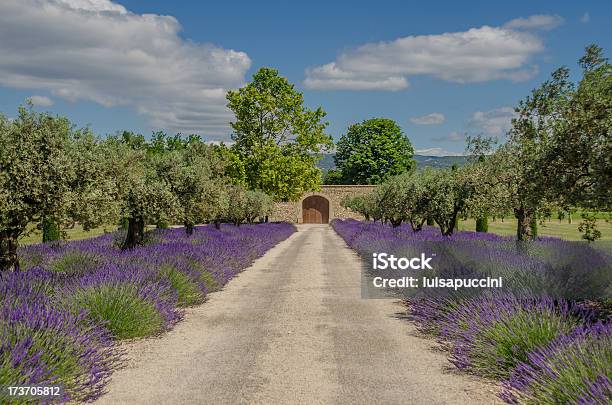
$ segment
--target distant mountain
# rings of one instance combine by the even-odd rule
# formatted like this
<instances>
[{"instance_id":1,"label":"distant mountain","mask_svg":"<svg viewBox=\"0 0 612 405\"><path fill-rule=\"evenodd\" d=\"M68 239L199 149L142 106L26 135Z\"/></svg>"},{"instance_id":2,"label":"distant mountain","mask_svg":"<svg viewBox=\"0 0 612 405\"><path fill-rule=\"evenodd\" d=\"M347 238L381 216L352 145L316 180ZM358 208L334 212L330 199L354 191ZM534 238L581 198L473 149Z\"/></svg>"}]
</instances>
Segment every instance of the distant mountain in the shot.
<instances>
[{"instance_id":1,"label":"distant mountain","mask_svg":"<svg viewBox=\"0 0 612 405\"><path fill-rule=\"evenodd\" d=\"M441 157L434 156L414 155L414 158L417 163L417 169L421 169L425 167L446 168L450 168L455 164L461 166L465 164L466 160L466 156L439 156Z\"/></svg>"},{"instance_id":2,"label":"distant mountain","mask_svg":"<svg viewBox=\"0 0 612 405\"><path fill-rule=\"evenodd\" d=\"M466 158L463 156L434 156L414 155L414 158L417 163L417 169L422 169L426 167L445 168L450 168L454 164L460 166L465 164ZM325 171L335 168L334 158L335 154L321 154L321 159L318 163L317 166Z\"/></svg>"}]
</instances>

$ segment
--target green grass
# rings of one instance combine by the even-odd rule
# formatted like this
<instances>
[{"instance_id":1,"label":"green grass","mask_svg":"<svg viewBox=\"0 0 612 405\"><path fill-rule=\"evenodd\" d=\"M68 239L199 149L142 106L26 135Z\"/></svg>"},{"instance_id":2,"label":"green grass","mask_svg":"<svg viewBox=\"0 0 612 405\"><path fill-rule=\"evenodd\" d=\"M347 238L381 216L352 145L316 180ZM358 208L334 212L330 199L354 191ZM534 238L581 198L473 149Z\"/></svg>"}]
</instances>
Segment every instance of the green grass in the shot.
<instances>
[{"instance_id":1,"label":"green grass","mask_svg":"<svg viewBox=\"0 0 612 405\"><path fill-rule=\"evenodd\" d=\"M80 225L76 225L72 228L63 230L66 234L67 239L72 240L77 240L91 238L99 236L117 229L117 226L113 225L107 225L92 229L93 230L85 231ZM27 245L41 243L42 241L42 232L39 230L33 230L33 231L19 240L20 245ZM32 226L28 229L32 229L36 226Z\"/></svg>"},{"instance_id":2,"label":"green grass","mask_svg":"<svg viewBox=\"0 0 612 405\"><path fill-rule=\"evenodd\" d=\"M87 231L83 229L83 227L78 224L71 228L63 228L62 230L65 234L65 239L70 240L79 240L91 238L103 235L103 234L113 232L117 230L117 225L104 225ZM31 225L27 230L33 230L28 234L20 238L18 243L21 245L28 245L42 243L42 231L35 229L35 225ZM155 228L155 226L149 225L145 227L147 231Z\"/></svg>"},{"instance_id":3,"label":"green grass","mask_svg":"<svg viewBox=\"0 0 612 405\"><path fill-rule=\"evenodd\" d=\"M574 219L572 224L569 224L567 220L560 221L556 220L545 221L543 224L538 224L538 235L543 236L549 236L556 237L568 240L573 240L582 241L581 233L577 230L581 219L579 217ZM512 218L506 218L503 223L499 218L494 221L489 217L489 232L506 236L512 236L516 235L516 219ZM604 220L597 220L597 226L602 234L601 241L612 241L612 222L607 222ZM460 230L471 231L475 231L475 220L471 218L460 222L459 227Z\"/></svg>"},{"instance_id":4,"label":"green grass","mask_svg":"<svg viewBox=\"0 0 612 405\"><path fill-rule=\"evenodd\" d=\"M117 340L150 336L159 333L163 326L164 319L157 309L154 303L139 296L134 285L111 285L101 284L76 290L72 295L66 298L69 307L75 310L85 309L89 312L89 316L96 322L103 323Z\"/></svg>"},{"instance_id":5,"label":"green grass","mask_svg":"<svg viewBox=\"0 0 612 405\"><path fill-rule=\"evenodd\" d=\"M200 290L200 286L187 275L177 270L171 266L167 265L160 270L160 276L167 278L170 282L173 288L177 291L178 297L178 305L181 307L193 306L202 303L204 300L204 295Z\"/></svg>"}]
</instances>

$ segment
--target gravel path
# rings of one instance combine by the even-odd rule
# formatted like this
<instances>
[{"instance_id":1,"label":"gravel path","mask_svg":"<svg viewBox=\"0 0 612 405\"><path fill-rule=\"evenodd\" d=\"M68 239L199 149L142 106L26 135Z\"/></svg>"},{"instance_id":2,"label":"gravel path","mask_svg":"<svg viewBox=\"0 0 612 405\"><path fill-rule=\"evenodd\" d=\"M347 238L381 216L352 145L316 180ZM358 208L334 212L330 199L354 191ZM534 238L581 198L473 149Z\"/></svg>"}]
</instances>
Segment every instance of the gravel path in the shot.
<instances>
[{"instance_id":1,"label":"gravel path","mask_svg":"<svg viewBox=\"0 0 612 405\"><path fill-rule=\"evenodd\" d=\"M401 319L402 307L390 300L363 300L360 295L360 260L328 225L301 225L295 234L275 247L250 268L231 281L222 291L212 294L206 304L188 310L184 321L160 338L137 341L128 345L129 366L114 374L107 393L98 402L112 404L186 404L255 403L268 404L394 403L413 404L496 404L493 386L453 370L442 353L436 351L431 341L419 337L411 323Z\"/></svg>"}]
</instances>

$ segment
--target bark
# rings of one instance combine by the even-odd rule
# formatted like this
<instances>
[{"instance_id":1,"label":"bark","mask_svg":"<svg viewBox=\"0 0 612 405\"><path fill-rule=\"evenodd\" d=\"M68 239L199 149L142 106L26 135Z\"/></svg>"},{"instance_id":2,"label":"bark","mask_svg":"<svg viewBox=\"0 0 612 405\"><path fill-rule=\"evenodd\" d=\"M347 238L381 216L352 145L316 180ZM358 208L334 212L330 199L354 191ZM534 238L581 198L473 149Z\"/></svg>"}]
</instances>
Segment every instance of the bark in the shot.
<instances>
[{"instance_id":1,"label":"bark","mask_svg":"<svg viewBox=\"0 0 612 405\"><path fill-rule=\"evenodd\" d=\"M457 226L458 220L458 216L459 212L455 211L446 221L442 221L438 222L440 226L442 233L444 236L448 236L452 235Z\"/></svg>"},{"instance_id":2,"label":"bark","mask_svg":"<svg viewBox=\"0 0 612 405\"><path fill-rule=\"evenodd\" d=\"M221 226L219 225L221 225L219 220L216 220L214 221L215 227L218 231L219 230Z\"/></svg>"},{"instance_id":3,"label":"bark","mask_svg":"<svg viewBox=\"0 0 612 405\"><path fill-rule=\"evenodd\" d=\"M131 249L135 247L143 244L144 238L144 220L140 218L129 218L128 223L126 239L123 244L122 249Z\"/></svg>"},{"instance_id":4,"label":"bark","mask_svg":"<svg viewBox=\"0 0 612 405\"><path fill-rule=\"evenodd\" d=\"M185 226L185 230L187 235L193 235L194 231L194 224L190 223L185 223L184 226Z\"/></svg>"},{"instance_id":5,"label":"bark","mask_svg":"<svg viewBox=\"0 0 612 405\"><path fill-rule=\"evenodd\" d=\"M402 219L391 219L389 220L393 228L396 228L400 226L402 222Z\"/></svg>"},{"instance_id":6,"label":"bark","mask_svg":"<svg viewBox=\"0 0 612 405\"><path fill-rule=\"evenodd\" d=\"M17 253L18 242L18 238L16 233L9 231L0 231L0 271L15 269L17 272L19 269L19 261Z\"/></svg>"},{"instance_id":7,"label":"bark","mask_svg":"<svg viewBox=\"0 0 612 405\"><path fill-rule=\"evenodd\" d=\"M415 220L410 220L410 224L413 231L414 232L418 232L422 230L423 226L427 221L427 219L423 219L419 221Z\"/></svg>"},{"instance_id":8,"label":"bark","mask_svg":"<svg viewBox=\"0 0 612 405\"><path fill-rule=\"evenodd\" d=\"M525 207L521 206L515 210L515 215L517 219L517 230L516 237L518 241L523 241L528 240L532 238L532 229L531 227L533 219L533 216Z\"/></svg>"}]
</instances>

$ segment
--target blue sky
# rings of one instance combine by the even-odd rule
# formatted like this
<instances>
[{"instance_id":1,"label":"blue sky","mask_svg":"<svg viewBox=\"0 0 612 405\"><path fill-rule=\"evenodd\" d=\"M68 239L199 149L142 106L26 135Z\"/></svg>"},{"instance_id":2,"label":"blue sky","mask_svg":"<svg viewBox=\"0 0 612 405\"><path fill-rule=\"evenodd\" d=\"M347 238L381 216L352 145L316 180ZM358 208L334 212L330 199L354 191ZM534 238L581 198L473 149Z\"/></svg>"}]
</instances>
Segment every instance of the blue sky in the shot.
<instances>
[{"instance_id":1,"label":"blue sky","mask_svg":"<svg viewBox=\"0 0 612 405\"><path fill-rule=\"evenodd\" d=\"M506 131L515 105L557 67L565 64L578 73L576 62L587 44L595 42L608 51L612 48L612 6L600 1L426 2L385 1L373 2L314 1L304 2L213 2L130 0L2 0L0 12L0 111L11 117L19 104L32 95L37 108L69 116L78 126L89 125L100 135L126 129L148 134L160 128L169 132L197 132L212 140L229 140L231 115L224 106L224 91L243 85L260 66L275 67L304 93L307 106L321 106L328 112L329 133L337 139L350 124L372 117L388 117L396 120L418 150L431 154L459 153L464 149L464 133L500 136Z\"/></svg>"}]
</instances>

